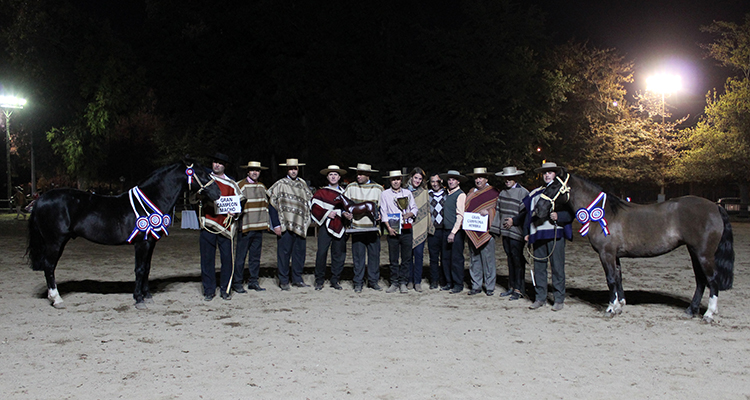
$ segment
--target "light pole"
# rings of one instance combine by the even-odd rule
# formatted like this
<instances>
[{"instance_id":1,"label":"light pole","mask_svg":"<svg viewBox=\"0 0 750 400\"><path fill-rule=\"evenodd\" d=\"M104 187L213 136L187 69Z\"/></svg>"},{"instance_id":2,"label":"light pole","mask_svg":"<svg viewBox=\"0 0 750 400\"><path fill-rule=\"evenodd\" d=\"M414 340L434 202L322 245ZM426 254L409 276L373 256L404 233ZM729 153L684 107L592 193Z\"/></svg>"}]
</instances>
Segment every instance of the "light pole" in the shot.
<instances>
[{"instance_id":1,"label":"light pole","mask_svg":"<svg viewBox=\"0 0 750 400\"><path fill-rule=\"evenodd\" d=\"M678 75L661 73L650 76L646 79L647 87L647 91L653 92L661 95L661 102L662 130L664 128L666 112L665 105L665 99L667 95L678 91L682 88L681 77ZM665 186L662 182L660 189L660 193L656 201L660 203L665 201Z\"/></svg>"},{"instance_id":2,"label":"light pole","mask_svg":"<svg viewBox=\"0 0 750 400\"><path fill-rule=\"evenodd\" d=\"M678 91L682 88L681 77L677 75L663 73L650 76L646 79L647 87L647 91L653 92L661 95L662 103L662 108L661 112L662 118L662 124L664 124L666 111L665 108L665 99L667 95Z\"/></svg>"},{"instance_id":3,"label":"light pole","mask_svg":"<svg viewBox=\"0 0 750 400\"><path fill-rule=\"evenodd\" d=\"M6 150L7 172L7 196L9 209L12 213L11 201L12 195L11 162L10 156L11 150L10 143L11 139L10 132L10 118L14 109L22 109L26 103L26 99L14 97L15 96L0 96L0 108L2 108L6 121Z\"/></svg>"}]
</instances>

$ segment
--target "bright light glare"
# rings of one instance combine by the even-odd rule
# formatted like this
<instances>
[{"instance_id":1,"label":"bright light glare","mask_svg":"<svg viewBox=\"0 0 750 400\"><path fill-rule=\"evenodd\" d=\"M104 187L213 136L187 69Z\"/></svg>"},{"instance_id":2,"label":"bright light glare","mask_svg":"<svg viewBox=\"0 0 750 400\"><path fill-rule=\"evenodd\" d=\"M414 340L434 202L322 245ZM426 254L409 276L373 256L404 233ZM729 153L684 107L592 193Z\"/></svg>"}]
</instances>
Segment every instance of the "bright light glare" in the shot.
<instances>
[{"instance_id":1,"label":"bright light glare","mask_svg":"<svg viewBox=\"0 0 750 400\"><path fill-rule=\"evenodd\" d=\"M0 107L7 108L22 108L27 103L27 99L19 98L13 96L0 96Z\"/></svg>"},{"instance_id":2,"label":"bright light glare","mask_svg":"<svg viewBox=\"0 0 750 400\"><path fill-rule=\"evenodd\" d=\"M663 94L667 94L676 92L682 89L682 83L680 75L664 74L658 74L649 77L646 79L647 87L647 91Z\"/></svg>"}]
</instances>

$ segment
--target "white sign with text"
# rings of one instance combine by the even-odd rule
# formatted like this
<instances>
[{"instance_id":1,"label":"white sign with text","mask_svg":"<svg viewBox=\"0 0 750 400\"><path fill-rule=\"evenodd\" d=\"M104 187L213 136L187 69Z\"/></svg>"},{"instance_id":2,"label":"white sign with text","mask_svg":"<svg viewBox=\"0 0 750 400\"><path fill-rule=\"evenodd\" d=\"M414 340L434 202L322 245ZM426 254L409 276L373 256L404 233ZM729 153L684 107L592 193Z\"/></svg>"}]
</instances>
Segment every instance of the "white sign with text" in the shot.
<instances>
[{"instance_id":1,"label":"white sign with text","mask_svg":"<svg viewBox=\"0 0 750 400\"><path fill-rule=\"evenodd\" d=\"M230 213L235 214L239 214L242 210L240 202L240 196L221 196L215 203L216 209L218 214L228 214Z\"/></svg>"},{"instance_id":2,"label":"white sign with text","mask_svg":"<svg viewBox=\"0 0 750 400\"><path fill-rule=\"evenodd\" d=\"M488 224L489 216L487 215L482 216L481 214L477 213L465 212L462 227L466 231L488 232Z\"/></svg>"}]
</instances>

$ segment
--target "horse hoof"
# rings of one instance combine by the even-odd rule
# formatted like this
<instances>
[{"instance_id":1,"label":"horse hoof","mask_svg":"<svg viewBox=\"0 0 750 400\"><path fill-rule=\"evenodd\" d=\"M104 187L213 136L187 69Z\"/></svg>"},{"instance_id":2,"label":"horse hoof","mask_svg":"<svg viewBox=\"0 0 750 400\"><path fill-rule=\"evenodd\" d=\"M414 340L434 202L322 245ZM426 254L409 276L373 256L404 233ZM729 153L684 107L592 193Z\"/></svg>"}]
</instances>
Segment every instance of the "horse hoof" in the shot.
<instances>
[{"instance_id":1,"label":"horse hoof","mask_svg":"<svg viewBox=\"0 0 750 400\"><path fill-rule=\"evenodd\" d=\"M603 316L606 318L610 319L614 317L615 315L615 313L611 311L608 310L607 312L606 310Z\"/></svg>"},{"instance_id":2,"label":"horse hoof","mask_svg":"<svg viewBox=\"0 0 750 400\"><path fill-rule=\"evenodd\" d=\"M144 303L149 304L154 304L154 301L152 297L147 297L143 299Z\"/></svg>"},{"instance_id":3,"label":"horse hoof","mask_svg":"<svg viewBox=\"0 0 750 400\"><path fill-rule=\"evenodd\" d=\"M57 309L64 309L67 307L61 302L57 303L53 303L52 306Z\"/></svg>"},{"instance_id":4,"label":"horse hoof","mask_svg":"<svg viewBox=\"0 0 750 400\"><path fill-rule=\"evenodd\" d=\"M697 315L689 308L685 310L684 315L686 318L691 319L695 317Z\"/></svg>"},{"instance_id":5,"label":"horse hoof","mask_svg":"<svg viewBox=\"0 0 750 400\"><path fill-rule=\"evenodd\" d=\"M148 308L145 303L146 302L138 302L135 304L135 308L139 310L147 310Z\"/></svg>"},{"instance_id":6,"label":"horse hoof","mask_svg":"<svg viewBox=\"0 0 750 400\"><path fill-rule=\"evenodd\" d=\"M706 324L712 324L714 321L713 317L705 316L702 318L702 322Z\"/></svg>"}]
</instances>

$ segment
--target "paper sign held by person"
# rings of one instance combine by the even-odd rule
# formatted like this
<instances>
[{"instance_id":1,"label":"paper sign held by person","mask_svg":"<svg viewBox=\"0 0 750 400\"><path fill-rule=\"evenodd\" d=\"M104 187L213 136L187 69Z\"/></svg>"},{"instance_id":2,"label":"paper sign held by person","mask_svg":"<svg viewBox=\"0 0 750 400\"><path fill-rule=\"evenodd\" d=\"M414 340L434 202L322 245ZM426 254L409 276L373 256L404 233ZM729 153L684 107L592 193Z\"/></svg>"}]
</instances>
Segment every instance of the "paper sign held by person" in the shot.
<instances>
[{"instance_id":1,"label":"paper sign held by person","mask_svg":"<svg viewBox=\"0 0 750 400\"><path fill-rule=\"evenodd\" d=\"M488 225L489 215L480 215L479 213L465 212L462 227L465 231L488 232Z\"/></svg>"}]
</instances>

